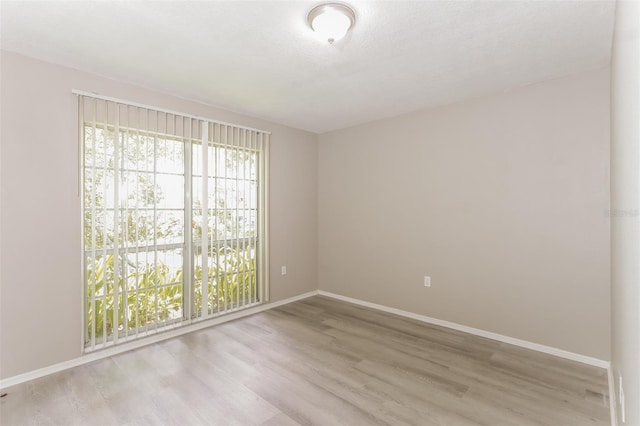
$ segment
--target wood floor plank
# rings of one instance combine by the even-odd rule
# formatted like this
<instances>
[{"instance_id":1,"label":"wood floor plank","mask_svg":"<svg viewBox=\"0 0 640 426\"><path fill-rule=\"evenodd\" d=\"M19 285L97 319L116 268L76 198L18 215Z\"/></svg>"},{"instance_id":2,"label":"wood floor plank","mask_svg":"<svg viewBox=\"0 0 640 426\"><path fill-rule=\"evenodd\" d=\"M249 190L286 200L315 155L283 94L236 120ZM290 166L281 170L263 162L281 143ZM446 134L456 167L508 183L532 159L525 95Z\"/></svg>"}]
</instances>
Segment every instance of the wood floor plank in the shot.
<instances>
[{"instance_id":1,"label":"wood floor plank","mask_svg":"<svg viewBox=\"0 0 640 426\"><path fill-rule=\"evenodd\" d=\"M251 425L274 426L318 425L609 425L607 374L605 370L461 332L324 297L316 296L247 317L154 344L9 388L8 395L0 401L0 424L5 425L94 425L138 424L163 425Z\"/></svg>"}]
</instances>

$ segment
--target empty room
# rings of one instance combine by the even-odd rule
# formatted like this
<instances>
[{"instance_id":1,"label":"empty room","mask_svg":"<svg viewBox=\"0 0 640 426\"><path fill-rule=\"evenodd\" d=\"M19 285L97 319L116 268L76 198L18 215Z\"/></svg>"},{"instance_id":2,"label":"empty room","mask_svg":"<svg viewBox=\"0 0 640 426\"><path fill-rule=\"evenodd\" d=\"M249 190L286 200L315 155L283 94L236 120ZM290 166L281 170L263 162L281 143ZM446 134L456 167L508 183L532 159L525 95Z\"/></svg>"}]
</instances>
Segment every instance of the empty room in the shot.
<instances>
[{"instance_id":1,"label":"empty room","mask_svg":"<svg viewBox=\"0 0 640 426\"><path fill-rule=\"evenodd\" d=\"M412 1L2 1L0 14L0 425L13 425L589 425L640 425L640 1L489 0Z\"/></svg>"}]
</instances>

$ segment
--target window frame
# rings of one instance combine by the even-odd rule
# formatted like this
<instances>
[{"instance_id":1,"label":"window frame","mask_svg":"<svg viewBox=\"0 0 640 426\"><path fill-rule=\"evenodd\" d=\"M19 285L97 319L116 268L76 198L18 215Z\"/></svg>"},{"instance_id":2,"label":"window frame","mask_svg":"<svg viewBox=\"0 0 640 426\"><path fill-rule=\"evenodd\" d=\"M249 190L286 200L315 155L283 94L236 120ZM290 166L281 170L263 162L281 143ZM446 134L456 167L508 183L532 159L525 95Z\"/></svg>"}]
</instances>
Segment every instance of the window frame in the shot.
<instances>
[{"instance_id":1,"label":"window frame","mask_svg":"<svg viewBox=\"0 0 640 426\"><path fill-rule=\"evenodd\" d=\"M270 133L260 130L167 110L79 91L73 91L78 97L79 160L78 193L80 198L81 224L82 312L82 353L91 352L195 323L209 320L265 303L269 300L268 205L268 190ZM96 102L115 103L117 115L121 106L146 110L158 114L169 114L175 117L193 120L200 128L200 138L168 134L158 131L133 129L138 135L143 134L155 138L171 139L183 143L182 175L184 180L184 209L183 242L143 245L138 240L135 246L128 246L138 253L182 248L182 300L181 317L163 320L145 328L142 332L136 326L136 332L131 334L125 325L124 330L119 330L118 311L114 313L114 332L108 336L104 335L98 339L95 332L90 337L89 324L89 301L88 256L92 255L85 245L85 188L85 171L86 127L96 128L95 121L85 120L83 102L86 98ZM242 210L251 214L255 209L256 223L255 237L244 237L194 240L190 218L194 218L193 190L192 185L195 174L192 152L195 145L238 152L245 150L255 156L255 185L257 206ZM204 302L209 284L202 281L201 312L195 312L196 278L196 252L205 248L206 240L207 260L214 243L218 248L242 244L247 249L246 240L253 240L255 252L254 268L247 271L255 274L255 296L247 300L243 289L243 302L240 306L240 291L238 290L238 304L227 306L226 295L224 309L220 309L219 297L216 304L218 309L209 309L209 298ZM223 128L239 135L243 132L245 145L241 145L239 136L223 142L216 130ZM129 131L121 131L117 122L114 127L114 141L128 137ZM113 248L100 248L101 253L116 254L122 244L117 237ZM256 148L247 148L246 142L247 132L256 140ZM128 276L123 276L122 283L115 277L113 286L126 288ZM203 222L210 219L210 209L205 205L202 210ZM202 177L203 184L212 178L216 181L221 177L209 175L204 159L204 170L208 172L206 178ZM114 227L117 236L120 224L114 212ZM118 143L114 142L114 161L118 161ZM122 206L118 204L116 191L114 211L123 210ZM119 295L117 290L112 298L118 300ZM176 285L180 283L170 283L161 287ZM155 177L159 173L155 171L151 174ZM236 185L240 178L235 175ZM113 172L117 172L117 167L112 167ZM97 312L93 306L93 315ZM236 205L236 221L238 211Z\"/></svg>"}]
</instances>

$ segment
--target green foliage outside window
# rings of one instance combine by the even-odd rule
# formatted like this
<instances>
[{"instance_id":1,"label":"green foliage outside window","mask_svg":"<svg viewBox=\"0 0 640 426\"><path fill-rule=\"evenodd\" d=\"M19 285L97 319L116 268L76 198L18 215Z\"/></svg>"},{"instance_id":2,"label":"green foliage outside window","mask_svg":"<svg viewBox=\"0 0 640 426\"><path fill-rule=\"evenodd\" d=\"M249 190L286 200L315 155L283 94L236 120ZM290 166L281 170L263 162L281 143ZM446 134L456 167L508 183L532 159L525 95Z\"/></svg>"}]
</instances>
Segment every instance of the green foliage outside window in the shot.
<instances>
[{"instance_id":1,"label":"green foliage outside window","mask_svg":"<svg viewBox=\"0 0 640 426\"><path fill-rule=\"evenodd\" d=\"M135 331L136 326L142 330L149 326L174 319L183 320L183 296L182 292L183 272L182 267L173 272L165 264L157 263L134 271L126 276L126 288L121 275L117 280L118 298L118 332ZM213 266L208 268L208 296L210 313L236 306L238 302L255 300L256 296L255 260L247 257L246 252L228 248L225 255L226 262L219 267ZM88 285L87 310L87 335L91 337L95 321L95 338L102 338L106 327L106 336L114 333L115 288L114 283L114 255L97 256L96 261L87 262ZM198 264L194 269L194 314L199 316L202 306L202 267Z\"/></svg>"},{"instance_id":2,"label":"green foliage outside window","mask_svg":"<svg viewBox=\"0 0 640 426\"><path fill-rule=\"evenodd\" d=\"M134 334L136 329L143 331L172 322L186 320L187 312L182 256L185 245L185 200L176 195L184 192L186 175L184 169L185 141L168 137L139 133L120 133L117 137L114 130L85 126L84 169L84 236L86 287L87 341ZM209 147L209 156L221 159L217 166L222 177L212 177L209 189L216 198L209 205L207 238L210 242L208 277L208 313L229 309L256 300L256 246L231 245L225 241L255 237L256 194L255 171L257 158L256 154L220 147ZM200 201L194 198L198 193L194 187L193 216L190 224L193 244L192 295L190 306L193 319L200 315L202 304L202 269L199 242L202 236ZM202 155L200 145L193 144L193 165L198 165L198 155ZM245 180L228 181L235 173L245 176ZM202 179L193 169L193 185ZM116 136L119 140L117 153L114 143ZM119 191L117 197L113 189L117 187Z\"/></svg>"}]
</instances>

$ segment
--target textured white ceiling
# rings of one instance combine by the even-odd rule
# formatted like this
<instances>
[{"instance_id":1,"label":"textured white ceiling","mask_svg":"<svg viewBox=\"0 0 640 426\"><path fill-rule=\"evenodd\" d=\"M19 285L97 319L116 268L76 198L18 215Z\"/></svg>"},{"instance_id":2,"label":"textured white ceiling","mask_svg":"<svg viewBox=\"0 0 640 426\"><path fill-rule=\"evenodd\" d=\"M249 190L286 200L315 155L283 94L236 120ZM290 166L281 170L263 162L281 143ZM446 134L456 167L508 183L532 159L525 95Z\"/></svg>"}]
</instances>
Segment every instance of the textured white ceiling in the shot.
<instances>
[{"instance_id":1,"label":"textured white ceiling","mask_svg":"<svg viewBox=\"0 0 640 426\"><path fill-rule=\"evenodd\" d=\"M305 22L307 13L319 1L205 2L1 2L1 45L3 49L152 88L287 125L320 133L387 117L607 65L610 59L615 2L611 1L351 1L358 22L346 37L330 46L316 38Z\"/></svg>"}]
</instances>

